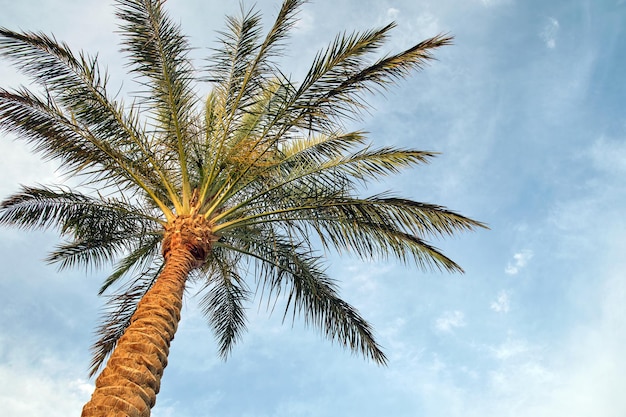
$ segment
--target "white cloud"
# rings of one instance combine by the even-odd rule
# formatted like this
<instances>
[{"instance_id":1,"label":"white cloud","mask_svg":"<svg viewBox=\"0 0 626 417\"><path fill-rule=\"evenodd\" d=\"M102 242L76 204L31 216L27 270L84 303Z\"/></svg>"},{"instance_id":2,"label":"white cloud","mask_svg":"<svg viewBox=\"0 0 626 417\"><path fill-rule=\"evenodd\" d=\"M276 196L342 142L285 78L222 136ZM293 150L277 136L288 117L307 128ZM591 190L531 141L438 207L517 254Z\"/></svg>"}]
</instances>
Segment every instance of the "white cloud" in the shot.
<instances>
[{"instance_id":1,"label":"white cloud","mask_svg":"<svg viewBox=\"0 0 626 417\"><path fill-rule=\"evenodd\" d=\"M400 12L399 9L393 8L394 7L387 9L387 17L393 20L397 19L398 16Z\"/></svg>"},{"instance_id":2,"label":"white cloud","mask_svg":"<svg viewBox=\"0 0 626 417\"><path fill-rule=\"evenodd\" d=\"M590 152L593 164L596 169L610 173L621 174L626 173L626 141L622 140L615 140L602 137L595 141L591 148L591 152Z\"/></svg>"},{"instance_id":3,"label":"white cloud","mask_svg":"<svg viewBox=\"0 0 626 417\"><path fill-rule=\"evenodd\" d=\"M482 4L486 7L490 7L513 3L513 0L480 0Z\"/></svg>"},{"instance_id":4,"label":"white cloud","mask_svg":"<svg viewBox=\"0 0 626 417\"><path fill-rule=\"evenodd\" d=\"M29 417L39 415L53 417L59 417L79 414L85 402L89 399L93 386L85 380L73 377L66 372L61 372L54 366L45 365L36 370L29 364L0 364L0 407L4 415L14 417Z\"/></svg>"},{"instance_id":5,"label":"white cloud","mask_svg":"<svg viewBox=\"0 0 626 417\"><path fill-rule=\"evenodd\" d=\"M465 317L464 312L456 310L454 311L449 311L445 312L436 320L435 325L437 330L443 332L451 332L453 329L466 326Z\"/></svg>"},{"instance_id":6,"label":"white cloud","mask_svg":"<svg viewBox=\"0 0 626 417\"><path fill-rule=\"evenodd\" d=\"M556 46L556 37L560 28L560 25L558 20L554 18L549 18L547 23L540 34L540 36L545 43L546 47L553 50Z\"/></svg>"},{"instance_id":7,"label":"white cloud","mask_svg":"<svg viewBox=\"0 0 626 417\"><path fill-rule=\"evenodd\" d=\"M507 267L505 269L505 273L509 275L515 275L519 273L521 269L527 266L528 263L533 256L533 251L525 249L513 255L513 261L508 263Z\"/></svg>"},{"instance_id":8,"label":"white cloud","mask_svg":"<svg viewBox=\"0 0 626 417\"><path fill-rule=\"evenodd\" d=\"M68 386L70 388L75 392L84 396L90 397L93 392L95 388L94 384L83 379L79 378L70 382Z\"/></svg>"},{"instance_id":9,"label":"white cloud","mask_svg":"<svg viewBox=\"0 0 626 417\"><path fill-rule=\"evenodd\" d=\"M432 13L428 12L424 12L419 15L415 22L415 26L411 28L416 31L420 38L430 36L434 36L435 34L443 32L439 21L438 17Z\"/></svg>"},{"instance_id":10,"label":"white cloud","mask_svg":"<svg viewBox=\"0 0 626 417\"><path fill-rule=\"evenodd\" d=\"M490 374L490 382L494 391L491 395L504 401L500 405L501 410L516 406L513 404L522 404L518 408L519 415L527 416L521 410L533 408L529 405L535 402L541 402L547 395L548 390L553 386L554 374L548 369L540 364L538 361L529 360L508 364ZM523 386L528 383L528 387ZM554 415L563 415L558 413Z\"/></svg>"},{"instance_id":11,"label":"white cloud","mask_svg":"<svg viewBox=\"0 0 626 417\"><path fill-rule=\"evenodd\" d=\"M391 296L381 279L389 275L392 270L392 266L374 262L359 262L361 261L349 262L343 261L336 258L330 259L330 264L342 266L336 272L332 272L330 276L339 276L343 277L340 285L340 294L348 299L351 304L358 307L358 309L369 314L373 314L384 309L381 305L381 299L386 299Z\"/></svg>"},{"instance_id":12,"label":"white cloud","mask_svg":"<svg viewBox=\"0 0 626 417\"><path fill-rule=\"evenodd\" d=\"M497 299L491 303L490 308L494 311L500 313L508 313L510 306L510 299L509 294L505 291L501 291L498 295Z\"/></svg>"},{"instance_id":13,"label":"white cloud","mask_svg":"<svg viewBox=\"0 0 626 417\"><path fill-rule=\"evenodd\" d=\"M9 141L12 136L6 137L3 130L0 134L0 164L5 172L10 173L10 175L3 175L0 179L0 196L5 197L9 194L17 191L19 187L18 183L27 184L32 185L38 183L44 184L57 183L61 182L61 178L55 171L55 164L50 162L46 163L42 162L40 156L30 153L27 145L22 141Z\"/></svg>"},{"instance_id":14,"label":"white cloud","mask_svg":"<svg viewBox=\"0 0 626 417\"><path fill-rule=\"evenodd\" d=\"M315 16L306 10L301 10L298 15L298 19L294 25L294 29L302 33L306 33L314 29L315 23Z\"/></svg>"},{"instance_id":15,"label":"white cloud","mask_svg":"<svg viewBox=\"0 0 626 417\"><path fill-rule=\"evenodd\" d=\"M525 340L508 338L507 340L498 346L492 349L493 354L497 360L508 360L519 356L528 353L531 349L529 345Z\"/></svg>"},{"instance_id":16,"label":"white cloud","mask_svg":"<svg viewBox=\"0 0 626 417\"><path fill-rule=\"evenodd\" d=\"M603 303L601 317L574 331L571 335L569 344L570 348L563 360L560 378L562 383L556 387L546 410L563 410L553 415L592 415L614 417L626 415L626 398L623 394L624 375L626 375L626 363L623 359L623 347L626 342L626 311L622 305L626 297L626 285L623 279L623 261L621 265L615 265L611 280L607 280L603 293ZM541 416L551 415L547 412Z\"/></svg>"},{"instance_id":17,"label":"white cloud","mask_svg":"<svg viewBox=\"0 0 626 417\"><path fill-rule=\"evenodd\" d=\"M488 401L492 414L504 414L525 417L580 416L620 417L626 414L626 398L623 394L623 383L626 372L626 364L623 360L623 347L626 342L626 311L623 307L623 302L626 297L626 285L621 277L623 264L615 266L612 279L608 279L603 289L603 304L599 317L574 329L567 338L556 344L551 344L549 349L538 347L523 339L509 337L506 341L490 350L500 364L489 374L492 391L487 394Z\"/></svg>"}]
</instances>

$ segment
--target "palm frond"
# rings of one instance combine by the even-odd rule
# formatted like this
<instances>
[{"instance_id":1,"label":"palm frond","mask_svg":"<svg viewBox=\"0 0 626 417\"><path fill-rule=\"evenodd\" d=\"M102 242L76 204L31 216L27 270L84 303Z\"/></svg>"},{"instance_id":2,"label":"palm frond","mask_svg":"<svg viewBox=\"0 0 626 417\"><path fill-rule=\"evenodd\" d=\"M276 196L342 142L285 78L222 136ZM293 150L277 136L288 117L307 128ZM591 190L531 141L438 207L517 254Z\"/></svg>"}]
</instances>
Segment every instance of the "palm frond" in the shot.
<instances>
[{"instance_id":1,"label":"palm frond","mask_svg":"<svg viewBox=\"0 0 626 417\"><path fill-rule=\"evenodd\" d=\"M367 58L382 46L394 24L390 24L378 30L338 36L328 49L319 53L293 99L292 111L299 116L290 123L315 131L326 131L341 119L355 119L367 106L364 93L370 93L382 90L396 81L407 76L412 70L421 69L432 57L431 50L450 44L452 40L450 36L440 35L428 39L400 53L379 59L372 64L368 64Z\"/></svg>"},{"instance_id":2,"label":"palm frond","mask_svg":"<svg viewBox=\"0 0 626 417\"><path fill-rule=\"evenodd\" d=\"M111 159L105 152L99 149L75 131L70 120L67 120L49 100L43 101L26 89L19 91L11 91L0 89L0 125L3 130L13 133L33 144L35 152L41 152L46 159L60 159L64 164L64 168L70 172L74 172L95 165L104 164ZM125 175L111 172L114 177L119 178L120 182L129 180Z\"/></svg>"},{"instance_id":3,"label":"palm frond","mask_svg":"<svg viewBox=\"0 0 626 417\"><path fill-rule=\"evenodd\" d=\"M87 150L98 154L91 156L90 166L94 165L93 161L101 161L102 169L96 171L101 173L115 167L120 179L137 186L137 182L149 191L156 186L171 188L171 182L163 165L159 164L144 138L145 134L139 127L138 115L132 109L127 115L123 110L123 105L108 96L106 91L108 76L100 71L97 59L81 54L77 57L67 46L44 34L14 32L0 27L0 54L10 60L23 72L44 88L47 93L46 102L41 100L24 88L22 94L3 92L6 108L16 107L15 111L2 118L8 126L19 120L20 112L32 113L22 121L21 132L28 134L32 130L31 140L37 140L37 145L50 156L59 158L80 172L83 166L77 163L76 158L84 158ZM55 152L58 144L54 139L54 129L62 128L66 131L74 131L73 138L88 144L81 154L67 152L67 147L59 147L66 152ZM146 159L150 165L146 170ZM47 127L53 132L45 132Z\"/></svg>"},{"instance_id":4,"label":"palm frond","mask_svg":"<svg viewBox=\"0 0 626 417\"><path fill-rule=\"evenodd\" d=\"M149 233L151 234L137 236L128 243L132 242L135 249L122 259L116 266L113 272L105 280L98 293L100 295L104 294L110 286L114 284L124 276L133 270L140 272L148 269L153 263L158 252L159 246L163 237L161 233Z\"/></svg>"},{"instance_id":5,"label":"palm frond","mask_svg":"<svg viewBox=\"0 0 626 417\"><path fill-rule=\"evenodd\" d=\"M338 296L335 283L322 270L319 257L313 256L307 248L303 248L298 244L277 234L268 227L264 227L265 232L259 234L251 233L239 234L230 249L245 254L259 262L259 279L269 290L268 297L277 296L284 290L286 295L285 318L290 310L294 316L302 316L306 325L310 324L318 328L330 339L381 364L385 364L387 360L381 348L376 342L370 324L360 316L357 310Z\"/></svg>"},{"instance_id":6,"label":"palm frond","mask_svg":"<svg viewBox=\"0 0 626 417\"><path fill-rule=\"evenodd\" d=\"M435 154L431 152L390 148L383 148L378 150L362 149L350 155L342 156L343 150L351 148L363 139L359 133L338 136L328 141L314 142L312 146L282 158L268 167L267 172L262 171L264 176L255 175L247 181L240 181L231 186L230 192L234 195L239 192L242 196L237 204L223 211L213 219L221 221L216 230L233 227L248 220L250 216L258 218L265 216L254 209L259 206L268 207L268 202L277 201L274 210L279 211L290 206L295 209L313 200L315 205L327 198L339 196L348 196L356 190L359 182L366 183L373 179L380 180L383 176L398 172L402 169L413 165L427 163ZM249 192L255 189L254 182L263 181L266 177L271 179L271 184L262 183L257 192Z\"/></svg>"},{"instance_id":7,"label":"palm frond","mask_svg":"<svg viewBox=\"0 0 626 417\"><path fill-rule=\"evenodd\" d=\"M261 15L253 9L245 10L242 5L240 17L227 16L227 30L220 32L220 41L222 45L209 59L210 65L207 69L209 75L206 80L215 84L217 88L227 100L225 104L226 118L232 122L235 114L246 111L260 94L268 80L276 77L275 67L271 60L280 55L283 42L296 22L298 10L307 0L285 0L272 26L262 41L261 28Z\"/></svg>"},{"instance_id":8,"label":"palm frond","mask_svg":"<svg viewBox=\"0 0 626 417\"><path fill-rule=\"evenodd\" d=\"M38 188L22 186L21 191L6 199L0 205L0 224L7 224L27 229L36 229L57 227L61 233L79 237L94 234L104 234L108 232L121 229L132 230L150 230L158 225L158 220L136 207L118 199L110 198L105 200L76 192L68 189L43 187Z\"/></svg>"},{"instance_id":9,"label":"palm frond","mask_svg":"<svg viewBox=\"0 0 626 417\"><path fill-rule=\"evenodd\" d=\"M208 138L214 141L213 147L220 154L227 142L231 142L227 149L232 149L231 135L241 136L241 132L249 130L251 118L247 116L252 114L252 118L258 119L254 126L262 128L258 137L271 137L272 120L276 120L277 107L283 110L286 96L285 88L288 84L276 81L283 78L272 60L280 54L283 42L296 21L298 10L306 1L300 0L285 0L272 27L262 40L260 14L252 9L246 10L242 7L240 17L228 16L227 21L227 29L219 34L222 46L209 58L208 79L215 87L212 97L213 109L218 109L220 123L216 132ZM213 181L216 173L217 164L213 164L206 176L205 190ZM261 149L257 147L255 155L263 154L267 148ZM261 118L265 123L260 123ZM200 194L205 195L206 191Z\"/></svg>"},{"instance_id":10,"label":"palm frond","mask_svg":"<svg viewBox=\"0 0 626 417\"><path fill-rule=\"evenodd\" d=\"M241 208L249 211L247 215L240 211L231 213L233 220L216 225L216 231L226 236L232 230L248 226L255 227L262 224L283 224L291 227L295 223L301 224L305 234L314 231L325 246L343 252L351 252L366 260L374 258L387 259L392 256L405 262L411 259L422 269L442 269L452 272L462 272L461 267L424 239L445 237L460 231L469 231L479 228L486 228L485 224L476 221L441 206L381 195L363 199L351 197L343 191L319 187L319 181L304 189L278 188L276 195L265 193L257 205L247 204ZM319 188L312 188L317 183Z\"/></svg>"},{"instance_id":11,"label":"palm frond","mask_svg":"<svg viewBox=\"0 0 626 417\"><path fill-rule=\"evenodd\" d=\"M49 253L45 260L49 263L57 265L60 270L81 266L87 268L99 269L108 264L121 255L128 249L130 243L129 239L126 235L120 234L114 237L110 234L105 237L101 237L94 235L80 239L74 239L68 242L58 244L53 251Z\"/></svg>"},{"instance_id":12,"label":"palm frond","mask_svg":"<svg viewBox=\"0 0 626 417\"><path fill-rule=\"evenodd\" d=\"M117 17L122 21L121 26L124 48L132 67L132 71L145 78L139 80L147 89L143 97L149 104L154 116L157 132L156 137L160 144L169 144L169 148L177 157L182 186L182 206L188 205L191 194L187 166L187 139L190 135L193 120L190 116L197 100L191 85L193 78L193 68L188 56L190 49L187 39L181 32L179 25L174 23L163 8L164 0L116 0Z\"/></svg>"},{"instance_id":13,"label":"palm frond","mask_svg":"<svg viewBox=\"0 0 626 417\"><path fill-rule=\"evenodd\" d=\"M337 36L334 40L325 50L318 52L308 72L300 85L296 88L286 115L291 118L285 123L310 130L326 132L333 129L333 121L328 120L329 109L322 108L323 103L320 99L325 96L350 75L360 71L365 65L367 57L383 45L388 36L388 32L396 25L390 24L382 28L366 31L362 33L355 32L351 34L343 33ZM353 107L360 107L356 101L350 100ZM295 113L296 117L292 118Z\"/></svg>"},{"instance_id":14,"label":"palm frond","mask_svg":"<svg viewBox=\"0 0 626 417\"><path fill-rule=\"evenodd\" d=\"M91 90L99 90L100 94L105 91L107 76L99 71L96 58L90 58L82 54L78 57L72 52L67 44L58 41L54 38L42 33L27 32L21 33L12 31L4 28L0 28L0 56L14 63L19 70L32 78L32 80L47 90L51 91L55 96L64 97L68 100L78 100L79 96ZM93 82L91 86L86 85L84 75L91 74ZM83 98L91 98L93 91L88 94Z\"/></svg>"},{"instance_id":15,"label":"palm frond","mask_svg":"<svg viewBox=\"0 0 626 417\"><path fill-rule=\"evenodd\" d=\"M220 98L224 101L222 106L225 110L225 120L233 116L236 112L245 110L245 103L241 103L242 95L249 70L252 66L261 41L262 34L261 16L256 10L244 10L242 5L241 16L226 16L226 30L219 32L218 40L221 45L209 58L210 66L206 68L209 74L207 80L215 85Z\"/></svg>"},{"instance_id":16,"label":"palm frond","mask_svg":"<svg viewBox=\"0 0 626 417\"><path fill-rule=\"evenodd\" d=\"M388 224L368 221L364 219L327 219L323 217L317 219L312 227L317 233L322 243L325 247L334 249L341 253L355 254L364 260L370 260L374 259L387 260L391 258L397 259L405 263L412 259L421 270L445 270L449 272L463 272L462 268L436 248L418 236L393 227Z\"/></svg>"},{"instance_id":17,"label":"palm frond","mask_svg":"<svg viewBox=\"0 0 626 417\"><path fill-rule=\"evenodd\" d=\"M107 95L108 75L100 70L97 58L80 53L77 57L65 43L60 43L54 38L41 33L20 33L0 28L0 54L15 64L17 68L48 92L50 97L70 111L75 118L86 125L93 126L93 130L121 140L131 134L134 140L138 139L135 120L123 117L122 105Z\"/></svg>"},{"instance_id":18,"label":"palm frond","mask_svg":"<svg viewBox=\"0 0 626 417\"><path fill-rule=\"evenodd\" d=\"M358 131L352 132L337 132L329 135L325 134L314 135L307 138L301 138L282 144L281 149L284 158L281 163L289 163L293 160L299 161L302 160L311 163L316 163L320 164L328 160L332 160L340 157L353 150L365 144L366 138L365 132Z\"/></svg>"},{"instance_id":19,"label":"palm frond","mask_svg":"<svg viewBox=\"0 0 626 417\"><path fill-rule=\"evenodd\" d=\"M282 4L279 12L272 27L267 34L260 51L256 58L256 62L263 63L268 62L268 59L281 55L281 49L283 45L283 41L288 37L290 28L291 30L297 22L299 10L309 0L285 0Z\"/></svg>"},{"instance_id":20,"label":"palm frond","mask_svg":"<svg viewBox=\"0 0 626 417\"><path fill-rule=\"evenodd\" d=\"M62 269L78 265L99 267L138 242L143 242L150 233L160 229L160 225L154 218L121 200L96 198L64 189L23 187L21 191L0 203L0 223L27 229L56 228L61 234L69 237L70 241L60 245L47 257L48 261L59 265Z\"/></svg>"},{"instance_id":21,"label":"palm frond","mask_svg":"<svg viewBox=\"0 0 626 417\"><path fill-rule=\"evenodd\" d=\"M210 255L210 269L206 277L206 284L202 291L203 295L200 305L217 339L220 356L226 358L232 350L235 343L241 338L241 334L246 330L245 302L249 301L250 293L244 280L238 273L237 263L224 258L229 254L222 253L223 249L215 248Z\"/></svg>"}]
</instances>

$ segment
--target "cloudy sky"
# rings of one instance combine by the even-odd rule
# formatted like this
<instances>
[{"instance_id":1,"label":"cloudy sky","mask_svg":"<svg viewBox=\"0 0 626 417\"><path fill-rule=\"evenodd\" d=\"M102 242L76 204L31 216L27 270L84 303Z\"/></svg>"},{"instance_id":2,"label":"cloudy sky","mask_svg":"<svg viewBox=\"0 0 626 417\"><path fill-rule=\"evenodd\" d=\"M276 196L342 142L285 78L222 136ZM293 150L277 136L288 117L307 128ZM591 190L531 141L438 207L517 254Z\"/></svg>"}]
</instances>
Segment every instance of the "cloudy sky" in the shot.
<instances>
[{"instance_id":1,"label":"cloudy sky","mask_svg":"<svg viewBox=\"0 0 626 417\"><path fill-rule=\"evenodd\" d=\"M341 294L372 322L391 362L385 369L348 353L298 322L282 324L280 314L272 316L255 304L249 308L249 331L226 363L218 358L216 346L190 291L153 415L157 417L225 417L342 416L379 417L568 416L621 417L626 415L626 361L622 355L626 341L626 113L626 2L622 0L317 0L303 8L284 67L297 77L316 53L340 31L371 28L395 21L399 24L387 48L392 53L440 32L455 34L455 44L437 52L438 61L381 97L372 97L373 111L359 124L377 145L392 144L442 152L433 163L375 185L417 200L441 204L488 223L491 229L435 243L465 268L467 274L456 276L425 272L393 263L366 263L328 253L329 271L341 284ZM42 260L57 240L52 233L29 233L4 228L0 232L0 409L5 417L77 416L91 393L93 381L87 378L89 351L102 302L95 294L106 271L58 272ZM76 49L99 53L112 75L111 85L133 90L117 50L116 25L109 2L97 0L0 1L0 26L51 33ZM239 12L236 1L170 0L167 8L190 36L198 60L206 56L225 15ZM5 198L21 184L53 183L59 180L55 167L31 155L24 143L0 135L0 197ZM4 62L0 62L0 86L14 88L25 81ZM269 20L278 11L279 0L256 1Z\"/></svg>"}]
</instances>

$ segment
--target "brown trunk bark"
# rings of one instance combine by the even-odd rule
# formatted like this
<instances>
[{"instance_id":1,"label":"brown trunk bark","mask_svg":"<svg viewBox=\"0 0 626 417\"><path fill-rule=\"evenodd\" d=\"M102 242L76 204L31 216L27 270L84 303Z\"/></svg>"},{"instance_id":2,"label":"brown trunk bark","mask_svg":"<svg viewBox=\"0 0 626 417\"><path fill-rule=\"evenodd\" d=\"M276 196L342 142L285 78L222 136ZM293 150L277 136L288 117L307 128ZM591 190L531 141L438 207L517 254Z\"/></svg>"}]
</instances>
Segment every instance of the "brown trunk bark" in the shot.
<instances>
[{"instance_id":1,"label":"brown trunk bark","mask_svg":"<svg viewBox=\"0 0 626 417\"><path fill-rule=\"evenodd\" d=\"M174 337L179 322L185 283L189 273L197 262L196 258L186 245L180 244L180 240L169 247L163 270L152 287L140 302L128 328L117 344L105 368L96 380L96 388L89 402L84 406L81 417L147 417L155 403L164 369L167 364L170 343Z\"/></svg>"}]
</instances>

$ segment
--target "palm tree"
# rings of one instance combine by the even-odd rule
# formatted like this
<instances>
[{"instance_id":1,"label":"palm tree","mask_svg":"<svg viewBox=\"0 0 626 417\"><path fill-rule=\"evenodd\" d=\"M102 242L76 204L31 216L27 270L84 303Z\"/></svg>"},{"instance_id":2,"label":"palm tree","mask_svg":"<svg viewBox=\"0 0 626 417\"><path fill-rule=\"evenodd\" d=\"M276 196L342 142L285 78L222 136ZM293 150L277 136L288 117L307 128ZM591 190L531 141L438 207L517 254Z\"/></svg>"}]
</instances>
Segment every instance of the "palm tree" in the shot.
<instances>
[{"instance_id":1,"label":"palm tree","mask_svg":"<svg viewBox=\"0 0 626 417\"><path fill-rule=\"evenodd\" d=\"M320 328L330 338L382 365L387 361L368 324L353 307L338 296L336 283L324 272L324 261L313 246L354 253L364 259L393 257L426 268L461 272L460 267L425 240L485 226L443 207L385 194L360 197L366 183L432 159L435 153L409 149L370 147L364 132L347 130L342 122L356 117L366 108L365 95L386 88L432 59L431 50L451 43L451 37L435 36L397 54L376 58L394 25L339 36L315 57L302 82L296 84L277 67L276 60L305 0L285 0L271 29L263 37L260 15L252 9L227 19L227 29L220 34L221 45L199 76L189 58L190 45L163 9L164 0L116 0L124 51L141 90L130 104L109 93L106 75L95 56L73 53L67 45L41 33L22 33L0 28L0 53L42 88L0 89L0 127L29 143L45 158L58 161L73 185L25 187L1 203L0 223L27 229L56 229L65 240L47 258L61 267L115 265L99 293L118 288L107 302L91 366L91 376L101 369L91 400L84 406L82 416L147 416L155 403L170 346L178 324L186 283L195 282L202 286L201 306L216 336L221 356L227 356L245 329L245 306L252 296L246 272L252 265L257 286L264 289L264 297L284 297L287 311ZM195 92L200 80L211 90L202 101Z\"/></svg>"}]
</instances>

